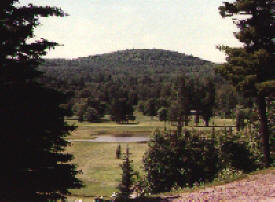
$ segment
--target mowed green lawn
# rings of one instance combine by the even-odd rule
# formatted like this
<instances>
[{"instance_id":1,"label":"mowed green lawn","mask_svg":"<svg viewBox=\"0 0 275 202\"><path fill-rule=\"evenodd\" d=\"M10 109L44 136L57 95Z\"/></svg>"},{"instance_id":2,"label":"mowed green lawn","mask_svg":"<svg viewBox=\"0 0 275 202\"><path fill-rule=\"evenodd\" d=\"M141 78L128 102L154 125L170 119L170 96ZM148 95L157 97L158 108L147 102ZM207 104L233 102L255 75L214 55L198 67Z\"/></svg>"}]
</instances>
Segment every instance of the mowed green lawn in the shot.
<instances>
[{"instance_id":1,"label":"mowed green lawn","mask_svg":"<svg viewBox=\"0 0 275 202\"><path fill-rule=\"evenodd\" d=\"M81 122L81 123L75 120L68 120L67 123L75 125L79 127L76 130L71 133L73 134L67 138L70 139L89 139L93 138L97 136L150 136L155 129L157 128L163 131L165 126L164 122L159 121L157 117L153 117L143 116L140 112L135 113L136 117L135 123L125 124L118 124L114 122L108 120L108 116L101 122L97 123ZM197 127L198 130L211 130L212 125L219 126L233 126L235 122L231 119L221 119L215 118L217 119L211 119L210 122L209 127ZM167 130L176 130L176 127L167 122L166 125ZM192 127L196 128L193 120L191 120L187 129L191 129ZM203 120L200 120L199 126L204 126ZM218 127L217 130L222 129L222 127Z\"/></svg>"},{"instance_id":2,"label":"mowed green lawn","mask_svg":"<svg viewBox=\"0 0 275 202\"><path fill-rule=\"evenodd\" d=\"M101 196L105 196L110 197L113 192L118 190L116 188L120 181L122 172L119 166L123 161L116 159L115 154L116 148L119 143L103 143L81 142L73 142L70 147L67 148L67 152L71 153L75 156L73 163L78 164L78 170L82 170L82 174L77 176L83 181L86 186L84 188L77 190L71 190L72 194L78 198L86 196L92 197ZM154 118L144 116L138 113L136 122L131 124L118 124L107 120L97 123L92 123L84 122L80 123L76 121L69 120L68 123L79 127L71 133L73 134L67 138L70 139L91 139L97 136L150 136L156 128L163 130L164 128L164 122L160 122L155 116ZM134 163L134 169L142 173L143 171L142 166L142 159L144 154L147 149L147 143L128 143L130 150L132 154L131 158ZM214 123L215 125L224 126L222 125L231 126L235 123L230 119L214 119L210 121L210 126ZM176 130L176 127L167 123L166 126L168 130ZM211 127L194 127L198 130L211 130ZM125 151L127 143L121 143L123 153ZM187 128L191 129L194 124L192 120ZM203 126L202 120L199 125ZM218 130L224 128L216 128Z\"/></svg>"},{"instance_id":3,"label":"mowed green lawn","mask_svg":"<svg viewBox=\"0 0 275 202\"><path fill-rule=\"evenodd\" d=\"M75 158L72 162L78 164L78 170L82 170L82 174L77 176L85 183L86 187L76 190L71 190L72 194L78 196L106 196L110 197L113 192L118 190L116 188L119 183L121 179L121 174L122 172L119 166L122 162L122 160L116 158L115 152L117 147L118 143L100 143L78 142L73 142L71 146L72 147L68 147L67 152L73 154ZM128 144L131 154L132 152L131 158L133 161L134 166L134 170L138 170L139 172L143 172L142 165L142 159L147 147L147 143L120 143L122 148L122 152L125 152L126 146Z\"/></svg>"}]
</instances>

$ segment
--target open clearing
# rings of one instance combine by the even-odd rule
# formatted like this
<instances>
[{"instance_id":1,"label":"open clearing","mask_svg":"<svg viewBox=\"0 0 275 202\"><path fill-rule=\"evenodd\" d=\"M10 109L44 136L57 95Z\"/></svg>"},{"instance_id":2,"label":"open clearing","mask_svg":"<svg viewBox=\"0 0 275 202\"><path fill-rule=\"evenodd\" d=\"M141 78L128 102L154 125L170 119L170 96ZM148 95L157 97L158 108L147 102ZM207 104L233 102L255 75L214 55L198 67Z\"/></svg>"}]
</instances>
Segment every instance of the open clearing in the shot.
<instances>
[{"instance_id":1,"label":"open clearing","mask_svg":"<svg viewBox=\"0 0 275 202\"><path fill-rule=\"evenodd\" d=\"M143 136L147 137L151 135L153 131L157 128L164 131L164 122L159 121L157 117L153 117L143 116L140 112L135 113L136 117L136 122L128 124L118 124L114 122L108 120L108 116L101 122L97 123L81 122L81 123L76 120L68 120L67 123L75 125L79 128L72 132L72 135L67 138L70 139L91 139L95 137L102 136L116 136L121 137L125 136L128 137L139 136ZM199 127L195 127L194 121L192 119L189 123L189 126L185 127L188 129L192 129L192 127L198 130L211 130L213 125L220 127L215 128L218 130L223 129L223 126L234 126L234 121L231 119L224 119L216 118L210 120L210 127L204 127L204 124L202 120L200 120ZM176 130L176 126L172 126L171 123L167 122L166 125L167 130Z\"/></svg>"},{"instance_id":2,"label":"open clearing","mask_svg":"<svg viewBox=\"0 0 275 202\"><path fill-rule=\"evenodd\" d=\"M81 189L71 190L73 195L82 196L88 196L92 197L97 196L106 196L111 197L112 192L116 191L116 187L119 183L121 179L121 174L122 172L119 164L123 163L121 159L116 159L115 151L118 143L100 143L78 142L73 142L71 147L68 147L67 151L73 154L75 158L72 162L78 164L78 170L82 170L82 174L78 176L84 183L87 186ZM147 148L147 144L143 143L128 143L131 155L134 165L134 170L142 171L142 159L143 155ZM121 151L125 152L126 147L127 143L121 143Z\"/></svg>"}]
</instances>

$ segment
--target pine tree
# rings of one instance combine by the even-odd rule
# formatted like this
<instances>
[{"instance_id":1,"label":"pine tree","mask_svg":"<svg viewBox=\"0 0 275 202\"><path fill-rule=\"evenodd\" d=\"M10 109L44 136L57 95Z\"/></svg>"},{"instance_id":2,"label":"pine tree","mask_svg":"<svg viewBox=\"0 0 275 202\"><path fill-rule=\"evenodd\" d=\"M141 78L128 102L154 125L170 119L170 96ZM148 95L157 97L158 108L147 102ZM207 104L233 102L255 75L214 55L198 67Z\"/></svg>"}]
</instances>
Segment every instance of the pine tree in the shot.
<instances>
[{"instance_id":1,"label":"pine tree","mask_svg":"<svg viewBox=\"0 0 275 202\"><path fill-rule=\"evenodd\" d=\"M219 49L224 51L227 55L225 64L221 65L216 70L231 81L238 91L242 92L244 96L255 97L257 101L258 112L260 123L259 132L261 136L261 141L263 146L264 162L265 166L269 166L271 161L270 156L270 149L268 127L266 113L266 98L274 92L275 84L274 63L275 65L274 56L274 0L237 0L231 3L226 2L219 9L222 17L230 17L235 16L239 19L234 19L234 23L239 27L239 32L235 33L235 37L245 45L239 48L235 48L224 46L219 47Z\"/></svg>"},{"instance_id":2,"label":"pine tree","mask_svg":"<svg viewBox=\"0 0 275 202\"><path fill-rule=\"evenodd\" d=\"M125 155L124 156L123 162L121 166L122 170L122 178L121 182L118 187L119 191L118 196L116 200L119 201L126 201L129 199L132 192L133 180L133 176L134 174L132 166L132 160L130 160L130 152L128 146L127 146Z\"/></svg>"},{"instance_id":3,"label":"pine tree","mask_svg":"<svg viewBox=\"0 0 275 202\"><path fill-rule=\"evenodd\" d=\"M121 158L121 145L119 144L116 149L116 158L119 159Z\"/></svg>"},{"instance_id":4,"label":"pine tree","mask_svg":"<svg viewBox=\"0 0 275 202\"><path fill-rule=\"evenodd\" d=\"M37 70L38 65L42 62L41 57L46 54L46 50L59 44L48 41L44 39L33 42L28 42L29 39L34 37L33 32L35 27L39 26L39 17L58 16L62 17L66 15L61 9L53 7L42 7L30 5L26 6L18 6L18 0L6 0L0 2L0 115L0 153L1 157L0 176L0 201L45 201L51 199L56 199L65 198L69 193L68 189L78 188L81 187L81 183L75 176L77 173L75 165L68 163L72 159L72 155L63 153L68 143L64 138L75 128L64 123L64 116L69 115L69 111L61 107L61 104L66 102L66 98L64 94L48 88L39 83L38 80L42 73Z\"/></svg>"}]
</instances>

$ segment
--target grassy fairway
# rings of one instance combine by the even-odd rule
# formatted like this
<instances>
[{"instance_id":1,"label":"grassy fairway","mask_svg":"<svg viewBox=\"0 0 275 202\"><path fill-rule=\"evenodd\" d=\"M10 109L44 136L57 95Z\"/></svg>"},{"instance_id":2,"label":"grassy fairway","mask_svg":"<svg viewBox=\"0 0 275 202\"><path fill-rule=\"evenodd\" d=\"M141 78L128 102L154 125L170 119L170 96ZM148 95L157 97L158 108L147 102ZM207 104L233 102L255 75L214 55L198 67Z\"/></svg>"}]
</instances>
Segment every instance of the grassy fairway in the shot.
<instances>
[{"instance_id":1,"label":"grassy fairway","mask_svg":"<svg viewBox=\"0 0 275 202\"><path fill-rule=\"evenodd\" d=\"M78 176L84 183L87 186L79 190L72 190L72 195L87 196L110 196L114 190L116 192L116 188L121 178L121 169L118 165L122 163L122 160L115 159L115 151L118 143L97 143L77 142L73 142L71 147L68 147L68 152L74 154L75 159L72 161L78 165L78 169L82 170L83 174ZM134 163L134 169L142 172L141 165L142 167L142 158L145 151L148 145L144 143L128 143L128 145L132 154L131 157ZM126 143L121 143L122 152L125 152L126 147Z\"/></svg>"},{"instance_id":2,"label":"grassy fairway","mask_svg":"<svg viewBox=\"0 0 275 202\"><path fill-rule=\"evenodd\" d=\"M70 124L73 124L79 127L75 130L69 138L70 139L90 139L96 136L148 136L152 134L152 131L157 128L164 128L164 123L159 121L156 117L153 118L141 115L140 113L137 113L137 118L135 123L129 124L118 124L114 122L110 121L105 121L107 120L98 123L80 122L74 120L70 120L66 121Z\"/></svg>"},{"instance_id":3,"label":"grassy fairway","mask_svg":"<svg viewBox=\"0 0 275 202\"><path fill-rule=\"evenodd\" d=\"M142 113L135 113L136 117L136 122L131 124L118 124L112 121L108 121L108 117L104 117L107 118L101 122L97 123L81 122L81 123L75 120L68 120L68 123L78 126L77 131L76 129L68 139L90 139L96 136L149 136L157 127L161 130L165 129L164 128L164 122L160 122L157 117L153 117L143 116ZM217 126L233 126L234 122L230 119L219 119L217 118L210 120L210 126L214 123L216 127ZM171 126L171 124L167 122L166 126L168 130L176 130L176 126ZM202 127L198 127L197 130L211 130L211 127ZM187 129L191 129L193 124L195 127L193 120L191 120ZM199 126L204 126L203 120L200 120ZM217 130L223 129L222 127L218 127Z\"/></svg>"},{"instance_id":4,"label":"grassy fairway","mask_svg":"<svg viewBox=\"0 0 275 202\"><path fill-rule=\"evenodd\" d=\"M115 151L118 143L102 143L80 142L73 142L71 147L68 147L67 151L73 154L75 158L72 162L77 164L79 169L84 173L78 176L84 183L87 186L79 190L72 190L72 194L80 197L89 196L93 197L98 196L110 196L114 192L121 178L121 169L119 166L123 161L115 159ZM73 124L79 127L67 139L90 139L96 136L148 136L157 128L164 130L164 122L160 122L155 116L154 118L144 116L139 113L136 113L137 118L136 123L130 124L119 124L106 120L99 123L92 123L84 122L80 123L76 121L68 120L69 124ZM142 172L142 158L147 147L147 143L128 143L130 150L132 154L131 158L134 163L134 169ZM230 119L216 119L210 121L210 126L213 124L221 126L226 125L226 126L233 125L233 121ZM177 128L167 123L167 130L174 130ZM211 130L211 127L197 127L198 130ZM126 143L121 143L122 148L122 152L125 152ZM187 128L191 129L194 124L191 120L190 124ZM199 126L203 126L203 122L200 122ZM224 128L217 128L218 130Z\"/></svg>"}]
</instances>

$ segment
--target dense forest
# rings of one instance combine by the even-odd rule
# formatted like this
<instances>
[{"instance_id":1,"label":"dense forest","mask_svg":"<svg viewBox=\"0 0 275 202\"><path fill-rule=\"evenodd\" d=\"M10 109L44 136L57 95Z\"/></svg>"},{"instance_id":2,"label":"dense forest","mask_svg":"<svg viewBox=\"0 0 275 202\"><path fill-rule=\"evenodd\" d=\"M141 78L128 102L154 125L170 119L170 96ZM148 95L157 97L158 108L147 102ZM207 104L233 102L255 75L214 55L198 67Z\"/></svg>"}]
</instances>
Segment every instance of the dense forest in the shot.
<instances>
[{"instance_id":1,"label":"dense forest","mask_svg":"<svg viewBox=\"0 0 275 202\"><path fill-rule=\"evenodd\" d=\"M214 113L228 117L233 112L238 101L233 87L214 71L215 64L209 61L181 53L166 50L154 49L133 49L69 60L65 59L48 59L40 66L40 70L45 72L42 82L49 86L57 89L68 94L70 98L64 107L72 109L75 116L79 117L79 120L96 121L104 115L108 114L112 115L112 119L118 122L127 121L133 119L133 111L139 111L149 116L154 116L159 114L163 109L167 110L167 119L171 120L175 119L174 114L179 96L180 88L184 88L185 93L181 91L182 97L188 98L189 106L185 114L195 110L207 119Z\"/></svg>"}]
</instances>

